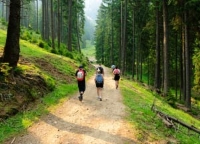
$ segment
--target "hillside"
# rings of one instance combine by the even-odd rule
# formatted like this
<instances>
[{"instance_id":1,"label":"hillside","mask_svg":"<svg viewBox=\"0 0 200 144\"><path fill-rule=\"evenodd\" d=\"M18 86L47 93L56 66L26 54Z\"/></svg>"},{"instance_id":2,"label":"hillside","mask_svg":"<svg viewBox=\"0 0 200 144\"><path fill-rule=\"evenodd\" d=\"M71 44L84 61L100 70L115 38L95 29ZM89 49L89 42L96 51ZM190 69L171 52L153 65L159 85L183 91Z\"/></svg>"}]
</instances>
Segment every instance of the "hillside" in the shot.
<instances>
[{"instance_id":1,"label":"hillside","mask_svg":"<svg viewBox=\"0 0 200 144\"><path fill-rule=\"evenodd\" d=\"M84 65L89 74L93 71L87 59L83 55L79 54L74 54L73 59L66 57L50 53L46 50L39 47L37 45L21 39L20 44L21 51L18 66L15 70L14 75L10 75L8 72L9 67L5 64L1 65L1 69L4 69L1 74L0 89L0 94L1 98L0 103L0 118L1 122L0 129L0 142L1 142L12 135L17 133L28 127L36 120L42 115L48 112L48 107L57 104L61 99L65 99L71 94L77 91L76 79L74 77L75 72L80 64ZM3 48L5 44L6 36L6 32L0 29L0 55L2 55Z\"/></svg>"}]
</instances>

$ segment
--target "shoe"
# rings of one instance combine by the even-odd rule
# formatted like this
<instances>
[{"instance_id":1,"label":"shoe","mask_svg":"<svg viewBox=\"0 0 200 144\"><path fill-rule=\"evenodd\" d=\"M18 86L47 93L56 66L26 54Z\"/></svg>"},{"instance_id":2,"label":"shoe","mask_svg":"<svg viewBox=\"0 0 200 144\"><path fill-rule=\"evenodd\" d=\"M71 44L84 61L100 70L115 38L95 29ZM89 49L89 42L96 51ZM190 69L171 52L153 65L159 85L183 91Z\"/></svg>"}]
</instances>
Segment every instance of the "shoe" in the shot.
<instances>
[{"instance_id":1,"label":"shoe","mask_svg":"<svg viewBox=\"0 0 200 144\"><path fill-rule=\"evenodd\" d=\"M78 98L79 98L79 101L82 101L83 98L81 94Z\"/></svg>"},{"instance_id":2,"label":"shoe","mask_svg":"<svg viewBox=\"0 0 200 144\"><path fill-rule=\"evenodd\" d=\"M102 98L99 98L100 101L102 101Z\"/></svg>"}]
</instances>

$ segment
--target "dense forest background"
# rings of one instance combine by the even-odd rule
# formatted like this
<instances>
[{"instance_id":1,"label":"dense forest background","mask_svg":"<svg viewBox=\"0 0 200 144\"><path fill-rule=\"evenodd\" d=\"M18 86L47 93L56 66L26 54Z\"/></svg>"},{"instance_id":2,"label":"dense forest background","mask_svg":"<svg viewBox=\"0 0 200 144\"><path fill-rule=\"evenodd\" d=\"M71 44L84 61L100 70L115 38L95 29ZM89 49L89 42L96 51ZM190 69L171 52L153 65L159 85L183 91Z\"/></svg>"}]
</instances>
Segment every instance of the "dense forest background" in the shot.
<instances>
[{"instance_id":1,"label":"dense forest background","mask_svg":"<svg viewBox=\"0 0 200 144\"><path fill-rule=\"evenodd\" d=\"M181 100L189 108L191 108L191 96L194 98L199 99L200 89L200 67L199 63L200 59L200 1L198 0L123 0L119 1L115 0L104 0L99 10L95 35L96 55L97 60L107 66L111 66L113 64L117 65L121 68L123 75L131 75L131 79L143 82L145 82L161 93L165 96L171 96L172 101Z\"/></svg>"}]
</instances>

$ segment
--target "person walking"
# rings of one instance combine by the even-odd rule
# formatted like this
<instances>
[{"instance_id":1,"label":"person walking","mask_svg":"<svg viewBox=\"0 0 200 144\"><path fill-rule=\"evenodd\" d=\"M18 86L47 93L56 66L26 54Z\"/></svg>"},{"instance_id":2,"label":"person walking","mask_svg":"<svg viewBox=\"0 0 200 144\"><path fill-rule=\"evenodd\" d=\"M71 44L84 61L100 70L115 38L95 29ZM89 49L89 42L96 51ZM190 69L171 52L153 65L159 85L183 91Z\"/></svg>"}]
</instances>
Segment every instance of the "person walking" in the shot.
<instances>
[{"instance_id":1,"label":"person walking","mask_svg":"<svg viewBox=\"0 0 200 144\"><path fill-rule=\"evenodd\" d=\"M75 75L77 79L78 85L80 96L78 97L80 102L81 101L83 100L83 95L86 88L85 80L85 76L87 75L86 71L84 70L82 65L80 65L78 70L77 70Z\"/></svg>"},{"instance_id":2,"label":"person walking","mask_svg":"<svg viewBox=\"0 0 200 144\"><path fill-rule=\"evenodd\" d=\"M98 97L97 97L101 102L102 100L102 91L104 83L104 79L103 74L102 74L100 69L97 69L96 76L94 80L96 85L97 91L97 92Z\"/></svg>"},{"instance_id":3,"label":"person walking","mask_svg":"<svg viewBox=\"0 0 200 144\"><path fill-rule=\"evenodd\" d=\"M118 89L120 76L120 68L119 70L117 66L116 66L113 72L114 76L115 83L116 89Z\"/></svg>"}]
</instances>

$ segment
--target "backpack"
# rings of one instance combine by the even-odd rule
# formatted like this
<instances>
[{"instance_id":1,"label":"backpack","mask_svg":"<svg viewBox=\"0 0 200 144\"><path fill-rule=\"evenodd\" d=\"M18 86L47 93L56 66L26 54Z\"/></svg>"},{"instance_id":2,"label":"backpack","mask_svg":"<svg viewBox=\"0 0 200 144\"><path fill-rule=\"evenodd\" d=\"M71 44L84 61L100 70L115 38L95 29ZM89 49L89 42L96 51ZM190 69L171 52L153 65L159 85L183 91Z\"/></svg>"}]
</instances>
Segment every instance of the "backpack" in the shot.
<instances>
[{"instance_id":1,"label":"backpack","mask_svg":"<svg viewBox=\"0 0 200 144\"><path fill-rule=\"evenodd\" d=\"M114 74L120 74L120 70L119 69L115 69L114 72Z\"/></svg>"},{"instance_id":2,"label":"backpack","mask_svg":"<svg viewBox=\"0 0 200 144\"><path fill-rule=\"evenodd\" d=\"M96 79L96 83L100 84L103 83L103 78L101 74L97 74Z\"/></svg>"},{"instance_id":3,"label":"backpack","mask_svg":"<svg viewBox=\"0 0 200 144\"><path fill-rule=\"evenodd\" d=\"M83 70L79 70L77 73L77 80L79 81L83 81L84 79L84 71Z\"/></svg>"}]
</instances>

